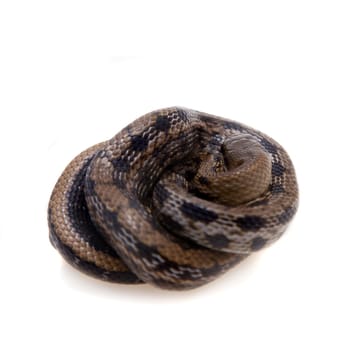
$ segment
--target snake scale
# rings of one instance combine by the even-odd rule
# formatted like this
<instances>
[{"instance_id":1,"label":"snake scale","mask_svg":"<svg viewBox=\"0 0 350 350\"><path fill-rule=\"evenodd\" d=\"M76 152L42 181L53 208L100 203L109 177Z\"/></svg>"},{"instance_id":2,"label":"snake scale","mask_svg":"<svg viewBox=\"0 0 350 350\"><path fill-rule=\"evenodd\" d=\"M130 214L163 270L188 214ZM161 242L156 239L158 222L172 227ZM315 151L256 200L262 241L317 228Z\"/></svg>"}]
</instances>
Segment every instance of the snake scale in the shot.
<instances>
[{"instance_id":1,"label":"snake scale","mask_svg":"<svg viewBox=\"0 0 350 350\"><path fill-rule=\"evenodd\" d=\"M162 288L181 290L195 288L211 281L253 253L271 244L283 234L298 208L298 188L294 168L286 151L274 140L262 133L238 122L185 108L173 107L151 112L137 119L122 130L111 139L91 147L80 154L68 165L56 183L49 202L48 219L51 243L72 266L88 274L106 281L135 284L146 282Z\"/></svg>"}]
</instances>

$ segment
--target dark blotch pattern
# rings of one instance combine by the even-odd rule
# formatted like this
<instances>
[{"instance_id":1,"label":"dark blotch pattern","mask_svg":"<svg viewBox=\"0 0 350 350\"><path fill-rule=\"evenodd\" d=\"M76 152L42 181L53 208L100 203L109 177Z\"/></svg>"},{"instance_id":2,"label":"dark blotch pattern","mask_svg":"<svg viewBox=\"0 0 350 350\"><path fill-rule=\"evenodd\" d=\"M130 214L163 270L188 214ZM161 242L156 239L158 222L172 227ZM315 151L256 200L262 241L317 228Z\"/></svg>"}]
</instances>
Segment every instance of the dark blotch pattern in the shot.
<instances>
[{"instance_id":1,"label":"dark blotch pattern","mask_svg":"<svg viewBox=\"0 0 350 350\"><path fill-rule=\"evenodd\" d=\"M84 183L85 188L85 192L89 194L90 192L90 194L94 192L95 185L95 181L88 177L86 177L85 180L85 185Z\"/></svg>"},{"instance_id":2,"label":"dark blotch pattern","mask_svg":"<svg viewBox=\"0 0 350 350\"><path fill-rule=\"evenodd\" d=\"M203 199L207 201L214 201L214 203L217 199L218 198L213 195L208 194L210 193L204 193L200 192L197 188L191 188L189 192L195 196L199 198Z\"/></svg>"},{"instance_id":3,"label":"dark blotch pattern","mask_svg":"<svg viewBox=\"0 0 350 350\"><path fill-rule=\"evenodd\" d=\"M273 176L277 176L278 177L282 176L284 174L285 170L284 166L280 163L274 163L272 164L272 168L271 172Z\"/></svg>"},{"instance_id":4,"label":"dark blotch pattern","mask_svg":"<svg viewBox=\"0 0 350 350\"><path fill-rule=\"evenodd\" d=\"M116 158L111 161L115 169L120 172L125 172L129 171L130 166L128 161L126 159L122 158Z\"/></svg>"},{"instance_id":5,"label":"dark blotch pattern","mask_svg":"<svg viewBox=\"0 0 350 350\"><path fill-rule=\"evenodd\" d=\"M112 228L116 231L120 230L121 226L117 217L117 213L115 213L109 210L101 203L100 204L103 212L104 218L104 223L111 228ZM100 230L103 231L103 229Z\"/></svg>"},{"instance_id":6,"label":"dark blotch pattern","mask_svg":"<svg viewBox=\"0 0 350 350\"><path fill-rule=\"evenodd\" d=\"M85 197L86 195L90 195L94 192L95 182L88 177L85 177L89 163L87 163L76 176L73 180L72 189L67 199L70 204L68 208L70 219L71 217L71 222L75 229L84 240L86 242L95 249L113 256L118 256L115 252L105 241L96 228L91 219L88 210Z\"/></svg>"},{"instance_id":7,"label":"dark blotch pattern","mask_svg":"<svg viewBox=\"0 0 350 350\"><path fill-rule=\"evenodd\" d=\"M148 138L141 135L132 135L131 138L131 149L136 152L141 152L145 150L147 148L149 140Z\"/></svg>"},{"instance_id":8,"label":"dark blotch pattern","mask_svg":"<svg viewBox=\"0 0 350 350\"><path fill-rule=\"evenodd\" d=\"M209 236L207 238L209 243L215 248L220 249L228 247L229 243L229 240L222 234L215 234L217 235Z\"/></svg>"},{"instance_id":9,"label":"dark blotch pattern","mask_svg":"<svg viewBox=\"0 0 350 350\"><path fill-rule=\"evenodd\" d=\"M285 224L290 221L290 219L294 216L296 209L293 207L288 207L284 212L277 217L278 221L282 224Z\"/></svg>"},{"instance_id":10,"label":"dark blotch pattern","mask_svg":"<svg viewBox=\"0 0 350 350\"><path fill-rule=\"evenodd\" d=\"M176 233L183 231L183 229L182 225L177 222L170 217L170 216L162 214L160 214L158 218L158 219L162 226L171 232Z\"/></svg>"},{"instance_id":11,"label":"dark blotch pattern","mask_svg":"<svg viewBox=\"0 0 350 350\"><path fill-rule=\"evenodd\" d=\"M193 180L196 175L196 172L192 170L186 170L184 176L187 181L189 181Z\"/></svg>"},{"instance_id":12,"label":"dark blotch pattern","mask_svg":"<svg viewBox=\"0 0 350 350\"><path fill-rule=\"evenodd\" d=\"M203 185L208 185L210 184L209 180L205 177L204 176L200 176L198 179L199 183Z\"/></svg>"},{"instance_id":13,"label":"dark blotch pattern","mask_svg":"<svg viewBox=\"0 0 350 350\"><path fill-rule=\"evenodd\" d=\"M284 189L282 185L280 184L274 183L272 184L271 184L270 188L270 192L274 194L283 193L284 193L285 190Z\"/></svg>"},{"instance_id":14,"label":"dark blotch pattern","mask_svg":"<svg viewBox=\"0 0 350 350\"><path fill-rule=\"evenodd\" d=\"M253 239L251 243L251 247L252 251L257 251L263 248L266 244L266 240L263 238L259 236Z\"/></svg>"},{"instance_id":15,"label":"dark blotch pattern","mask_svg":"<svg viewBox=\"0 0 350 350\"><path fill-rule=\"evenodd\" d=\"M180 208L180 209L184 215L185 215L191 219L201 221L206 223L210 223L218 218L218 215L214 212L200 207L191 203L184 202Z\"/></svg>"},{"instance_id":16,"label":"dark blotch pattern","mask_svg":"<svg viewBox=\"0 0 350 350\"><path fill-rule=\"evenodd\" d=\"M266 139L262 138L260 142L261 144L268 152L272 154L276 154L277 152L277 147L270 142Z\"/></svg>"},{"instance_id":17,"label":"dark blotch pattern","mask_svg":"<svg viewBox=\"0 0 350 350\"><path fill-rule=\"evenodd\" d=\"M235 220L236 224L243 230L246 231L257 231L265 226L266 222L267 221L263 218L258 216L245 216Z\"/></svg>"},{"instance_id":18,"label":"dark blotch pattern","mask_svg":"<svg viewBox=\"0 0 350 350\"><path fill-rule=\"evenodd\" d=\"M159 184L158 184L155 189L154 194L156 198L157 201L163 204L169 197L169 192L163 185Z\"/></svg>"},{"instance_id":19,"label":"dark blotch pattern","mask_svg":"<svg viewBox=\"0 0 350 350\"><path fill-rule=\"evenodd\" d=\"M170 129L171 125L171 124L168 118L163 116L158 116L154 125L155 129L159 131L166 132Z\"/></svg>"}]
</instances>

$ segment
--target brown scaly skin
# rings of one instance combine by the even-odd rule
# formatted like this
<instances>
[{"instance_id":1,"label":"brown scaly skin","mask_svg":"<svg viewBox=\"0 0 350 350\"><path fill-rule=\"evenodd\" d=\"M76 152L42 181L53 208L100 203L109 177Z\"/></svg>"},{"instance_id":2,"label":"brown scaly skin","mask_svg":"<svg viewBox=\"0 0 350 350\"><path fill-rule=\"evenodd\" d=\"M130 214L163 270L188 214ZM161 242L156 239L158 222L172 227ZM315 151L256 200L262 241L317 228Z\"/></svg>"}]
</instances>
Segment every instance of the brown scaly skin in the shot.
<instances>
[{"instance_id":1,"label":"brown scaly skin","mask_svg":"<svg viewBox=\"0 0 350 350\"><path fill-rule=\"evenodd\" d=\"M272 243L282 235L297 209L298 201L298 191L294 168L287 154L280 145L265 135L251 128L229 120L183 108L174 107L153 112L139 118L122 130L112 139L92 147L79 155L68 165L55 186L50 200L48 216L51 242L68 262L82 271L101 279L121 283L138 283L147 282L162 288L183 290L197 287L211 281L254 252Z\"/></svg>"}]
</instances>

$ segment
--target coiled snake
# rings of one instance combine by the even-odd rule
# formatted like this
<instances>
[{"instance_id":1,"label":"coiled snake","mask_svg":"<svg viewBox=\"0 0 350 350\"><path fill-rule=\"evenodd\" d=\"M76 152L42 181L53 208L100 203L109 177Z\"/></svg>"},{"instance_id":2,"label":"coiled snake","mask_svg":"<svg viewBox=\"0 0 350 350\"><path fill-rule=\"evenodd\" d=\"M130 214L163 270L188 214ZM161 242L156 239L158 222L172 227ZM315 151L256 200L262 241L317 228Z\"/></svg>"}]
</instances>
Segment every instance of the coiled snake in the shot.
<instances>
[{"instance_id":1,"label":"coiled snake","mask_svg":"<svg viewBox=\"0 0 350 350\"><path fill-rule=\"evenodd\" d=\"M281 146L264 134L240 123L185 108L172 107L152 112L139 118L122 130L110 140L96 145L81 153L67 166L54 188L49 203L48 218L51 242L71 265L86 273L104 280L123 283L136 283L147 282L162 288L173 289L188 289L200 286L212 280L254 252L274 242L282 235L297 209L298 201L298 191L295 173L290 158Z\"/></svg>"}]
</instances>

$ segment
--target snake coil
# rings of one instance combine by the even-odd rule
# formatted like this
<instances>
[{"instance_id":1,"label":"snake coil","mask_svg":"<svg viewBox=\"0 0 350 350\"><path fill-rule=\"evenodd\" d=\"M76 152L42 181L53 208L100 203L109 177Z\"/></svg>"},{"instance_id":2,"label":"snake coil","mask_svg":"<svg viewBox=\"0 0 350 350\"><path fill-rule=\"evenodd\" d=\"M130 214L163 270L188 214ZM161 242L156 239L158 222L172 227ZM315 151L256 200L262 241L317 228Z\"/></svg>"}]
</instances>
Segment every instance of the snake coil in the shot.
<instances>
[{"instance_id":1,"label":"snake coil","mask_svg":"<svg viewBox=\"0 0 350 350\"><path fill-rule=\"evenodd\" d=\"M138 283L147 282L162 288L183 290L197 287L211 281L254 252L276 241L283 233L296 212L298 203L298 187L292 162L283 148L271 138L256 130L236 122L189 109L173 107L152 112L139 118L122 130L110 140L96 145L81 153L67 166L54 188L49 203L48 218L51 243L71 265L88 274L106 281L125 283Z\"/></svg>"}]
</instances>

